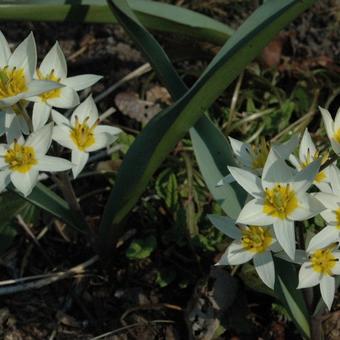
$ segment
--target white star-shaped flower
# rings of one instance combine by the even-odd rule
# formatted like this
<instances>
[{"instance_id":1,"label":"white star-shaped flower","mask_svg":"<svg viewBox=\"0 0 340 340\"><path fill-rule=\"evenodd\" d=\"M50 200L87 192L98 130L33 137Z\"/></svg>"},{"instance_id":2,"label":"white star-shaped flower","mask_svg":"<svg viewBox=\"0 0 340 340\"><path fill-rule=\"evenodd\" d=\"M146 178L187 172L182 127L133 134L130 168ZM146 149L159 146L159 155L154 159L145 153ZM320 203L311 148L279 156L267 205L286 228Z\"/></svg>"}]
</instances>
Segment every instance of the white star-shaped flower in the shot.
<instances>
[{"instance_id":1,"label":"white star-shaped flower","mask_svg":"<svg viewBox=\"0 0 340 340\"><path fill-rule=\"evenodd\" d=\"M57 125L54 128L53 135L53 139L61 145L72 150L72 155L71 157L73 165L72 170L74 177L77 177L78 175L85 166L89 157L89 153L106 147L114 142L121 130L115 127L106 125L99 125L100 122L98 114L98 110L91 95L86 100L79 105L73 112L70 120L56 111L52 109L52 116Z\"/></svg>"},{"instance_id":2,"label":"white star-shaped flower","mask_svg":"<svg viewBox=\"0 0 340 340\"><path fill-rule=\"evenodd\" d=\"M47 92L29 99L35 102L32 117L34 130L38 129L44 125L45 125L50 115L51 109L52 107L61 108L72 108L79 104L79 97L77 92L91 86L101 79L102 76L91 74L87 74L71 77L67 77L67 65L65 57L60 47L58 41L55 44L47 54L41 63L39 68L35 71L35 79L53 81L62 84L63 87Z\"/></svg>"},{"instance_id":3,"label":"white star-shaped flower","mask_svg":"<svg viewBox=\"0 0 340 340\"><path fill-rule=\"evenodd\" d=\"M0 144L0 191L3 191L10 182L12 182L15 188L21 192L25 196L29 195L36 184L38 180L39 171L51 171L49 172L64 171L69 169L73 166L69 161L58 157L54 157L46 155L52 140L52 133L53 125L49 124L28 136L26 141L22 136L9 145L7 144Z\"/></svg>"},{"instance_id":4,"label":"white star-shaped flower","mask_svg":"<svg viewBox=\"0 0 340 340\"><path fill-rule=\"evenodd\" d=\"M340 153L340 107L338 110L335 117L334 122L331 115L328 110L327 110L323 108L319 107L320 110L322 115L327 134L330 141L333 149L336 154L339 155Z\"/></svg>"}]
</instances>

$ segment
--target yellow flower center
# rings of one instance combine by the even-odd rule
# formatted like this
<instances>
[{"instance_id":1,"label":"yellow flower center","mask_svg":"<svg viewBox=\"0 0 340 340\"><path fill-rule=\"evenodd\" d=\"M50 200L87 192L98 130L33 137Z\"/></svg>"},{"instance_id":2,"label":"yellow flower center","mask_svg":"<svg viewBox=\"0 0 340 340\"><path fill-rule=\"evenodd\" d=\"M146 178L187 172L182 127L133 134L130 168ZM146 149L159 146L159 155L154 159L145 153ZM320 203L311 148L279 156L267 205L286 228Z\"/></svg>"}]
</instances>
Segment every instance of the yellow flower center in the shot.
<instances>
[{"instance_id":1,"label":"yellow flower center","mask_svg":"<svg viewBox=\"0 0 340 340\"><path fill-rule=\"evenodd\" d=\"M38 96L42 99L41 100L45 102L50 99L59 98L61 93L61 88L56 88L58 89L51 90L41 94ZM47 75L43 75L41 71L38 69L37 68L37 73L39 81L40 80L47 80L57 82L59 83L60 82L60 78L59 78L55 75L54 70L50 70L52 71Z\"/></svg>"},{"instance_id":2,"label":"yellow flower center","mask_svg":"<svg viewBox=\"0 0 340 340\"><path fill-rule=\"evenodd\" d=\"M314 161L320 159L321 163L321 165L325 164L326 162L329 158L329 153L327 152L321 154L317 151L312 155L311 156L310 151L308 148L307 156L306 154L305 160L300 163L302 169L306 168L306 167ZM316 175L314 180L319 183L323 181L327 178L326 174L324 170L322 170Z\"/></svg>"},{"instance_id":3,"label":"yellow flower center","mask_svg":"<svg viewBox=\"0 0 340 340\"><path fill-rule=\"evenodd\" d=\"M15 142L12 148L7 150L4 156L5 161L9 166L12 171L16 171L22 173L27 173L33 166L37 164L37 161L35 155L35 151L33 147L21 145Z\"/></svg>"},{"instance_id":4,"label":"yellow flower center","mask_svg":"<svg viewBox=\"0 0 340 340\"><path fill-rule=\"evenodd\" d=\"M338 259L333 255L332 250L333 247L328 247L330 248L319 249L312 253L310 257L311 264L314 271L320 273L328 275L333 275L332 269L334 268Z\"/></svg>"},{"instance_id":5,"label":"yellow flower center","mask_svg":"<svg viewBox=\"0 0 340 340\"><path fill-rule=\"evenodd\" d=\"M242 229L242 237L241 241L244 248L248 251L256 253L260 253L264 252L271 246L272 242L272 236L268 228L264 228L259 226L249 226Z\"/></svg>"},{"instance_id":6,"label":"yellow flower center","mask_svg":"<svg viewBox=\"0 0 340 340\"><path fill-rule=\"evenodd\" d=\"M95 143L94 130L96 126L97 126L99 122L98 120L91 126L88 125L89 116L81 123L79 120L77 116L75 118L75 125L72 130L70 134L71 139L75 143L79 150L84 151L89 147Z\"/></svg>"},{"instance_id":7,"label":"yellow flower center","mask_svg":"<svg viewBox=\"0 0 340 340\"><path fill-rule=\"evenodd\" d=\"M259 145L255 146L256 145L252 146L254 154L254 158L253 158L251 167L254 169L258 169L263 168L268 156L270 148L268 143L266 142L264 138L261 138Z\"/></svg>"},{"instance_id":8,"label":"yellow flower center","mask_svg":"<svg viewBox=\"0 0 340 340\"><path fill-rule=\"evenodd\" d=\"M7 65L6 67L0 68L0 99L15 96L19 94L27 91L27 87L25 73L23 69L19 69L15 68L10 69Z\"/></svg>"},{"instance_id":9,"label":"yellow flower center","mask_svg":"<svg viewBox=\"0 0 340 340\"><path fill-rule=\"evenodd\" d=\"M288 215L292 213L298 206L298 200L295 191L291 189L289 184L284 185L280 184L276 184L273 188L269 189L269 188L265 189L265 199L264 203L263 212L268 215L282 219L286 219Z\"/></svg>"}]
</instances>

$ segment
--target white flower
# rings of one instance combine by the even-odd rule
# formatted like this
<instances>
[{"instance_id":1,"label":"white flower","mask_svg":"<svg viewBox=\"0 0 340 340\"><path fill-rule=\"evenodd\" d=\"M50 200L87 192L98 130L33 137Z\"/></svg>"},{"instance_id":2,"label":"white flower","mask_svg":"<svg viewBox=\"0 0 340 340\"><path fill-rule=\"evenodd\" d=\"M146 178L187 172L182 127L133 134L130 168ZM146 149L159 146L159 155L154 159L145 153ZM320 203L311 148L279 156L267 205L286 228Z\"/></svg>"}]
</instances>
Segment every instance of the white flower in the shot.
<instances>
[{"instance_id":1,"label":"white flower","mask_svg":"<svg viewBox=\"0 0 340 340\"><path fill-rule=\"evenodd\" d=\"M327 134L330 141L333 149L335 153L339 155L340 153L340 108L338 109L334 122L329 111L323 108L319 107L320 110L322 115Z\"/></svg>"},{"instance_id":2,"label":"white flower","mask_svg":"<svg viewBox=\"0 0 340 340\"><path fill-rule=\"evenodd\" d=\"M330 311L333 302L335 291L335 282L334 275L340 275L340 252L336 251L336 247L332 245L326 248L317 249L309 253L308 260L302 264L299 273L299 280L298 289L317 286L316 285L320 284L321 295Z\"/></svg>"},{"instance_id":3,"label":"white flower","mask_svg":"<svg viewBox=\"0 0 340 340\"><path fill-rule=\"evenodd\" d=\"M89 96L86 100L79 105L73 112L70 120L56 111L52 109L52 116L57 125L54 128L53 135L53 139L63 146L72 150L72 162L75 166L71 169L75 178L85 166L89 157L89 152L96 151L113 143L116 139L121 130L115 127L104 125L99 125L99 119L97 107L91 96Z\"/></svg>"},{"instance_id":4,"label":"white flower","mask_svg":"<svg viewBox=\"0 0 340 340\"><path fill-rule=\"evenodd\" d=\"M335 165L329 166L329 174L332 193L324 193L322 192L314 194L314 197L318 199L327 209L320 213L327 224L324 228L311 239L308 246L307 251L311 251L316 249L325 247L332 243L340 241L340 171Z\"/></svg>"},{"instance_id":5,"label":"white flower","mask_svg":"<svg viewBox=\"0 0 340 340\"><path fill-rule=\"evenodd\" d=\"M293 155L290 155L289 160L298 170L301 170L307 166L311 163L316 160L320 160L322 166L327 161L329 156L327 152L322 155L317 150L307 129L306 129L304 133L300 144L299 151L299 159ZM329 167L328 167L317 173L315 178L314 183L321 191L327 192L331 191L329 184Z\"/></svg>"},{"instance_id":6,"label":"white flower","mask_svg":"<svg viewBox=\"0 0 340 340\"><path fill-rule=\"evenodd\" d=\"M272 234L271 228L251 225L249 226L241 225L239 229L235 226L235 222L231 218L215 215L208 215L208 217L213 224L222 232L234 240L227 249L219 261L216 265L238 265L253 260L255 268L259 276L262 280L269 288L273 289L275 282L275 269L271 251L277 251L281 250Z\"/></svg>"},{"instance_id":7,"label":"white flower","mask_svg":"<svg viewBox=\"0 0 340 340\"><path fill-rule=\"evenodd\" d=\"M77 92L91 86L103 77L101 76L88 74L71 77L67 77L67 65L65 57L57 41L55 44L47 54L36 71L35 78L41 80L49 80L65 85L62 87L29 99L35 102L33 110L33 118L32 116L34 130L38 129L44 125L45 125L50 115L51 109L52 107L61 108L71 108L79 104L79 97Z\"/></svg>"},{"instance_id":8,"label":"white flower","mask_svg":"<svg viewBox=\"0 0 340 340\"><path fill-rule=\"evenodd\" d=\"M22 42L16 48L12 54L11 52L8 43L3 34L0 31L0 107L4 112L0 112L0 136L5 132L10 133L9 140L19 135L21 131L28 133L28 128L26 123L21 114L23 109L23 105L20 101L29 97L34 96L63 86L55 82L32 80L36 67L37 58L35 41L32 33Z\"/></svg>"},{"instance_id":9,"label":"white flower","mask_svg":"<svg viewBox=\"0 0 340 340\"><path fill-rule=\"evenodd\" d=\"M10 144L0 144L0 191L3 191L10 181L11 181L16 188L25 196L29 195L36 184L38 179L38 175L39 171L52 171L50 172L69 170L72 166L71 162L61 158L48 156L46 154L50 146L52 139L52 132L53 126L50 124L28 136L27 141L22 137Z\"/></svg>"},{"instance_id":10,"label":"white flower","mask_svg":"<svg viewBox=\"0 0 340 340\"><path fill-rule=\"evenodd\" d=\"M263 170L262 179L249 171L234 167L227 167L234 178L253 198L243 208L238 216L237 223L265 226L268 225L273 225L276 238L284 250L290 258L294 258L295 251L296 247L295 242L295 236L294 221L302 221L310 218L316 215L325 209L319 201L306 192L311 185L319 169L319 162L315 161L299 172L289 167L272 149L270 152Z\"/></svg>"},{"instance_id":11,"label":"white flower","mask_svg":"<svg viewBox=\"0 0 340 340\"><path fill-rule=\"evenodd\" d=\"M259 175L261 174L266 161L270 150L270 146L268 142L267 143L263 137L258 145L252 145L240 141L229 136L229 139L233 152L236 157L236 160L240 167L253 172ZM297 146L298 142L298 135L293 135L287 142L280 144L275 144L271 146L282 159L287 159ZM230 175L228 175L217 183L217 186L221 186L225 183L230 183L234 181L233 177Z\"/></svg>"}]
</instances>

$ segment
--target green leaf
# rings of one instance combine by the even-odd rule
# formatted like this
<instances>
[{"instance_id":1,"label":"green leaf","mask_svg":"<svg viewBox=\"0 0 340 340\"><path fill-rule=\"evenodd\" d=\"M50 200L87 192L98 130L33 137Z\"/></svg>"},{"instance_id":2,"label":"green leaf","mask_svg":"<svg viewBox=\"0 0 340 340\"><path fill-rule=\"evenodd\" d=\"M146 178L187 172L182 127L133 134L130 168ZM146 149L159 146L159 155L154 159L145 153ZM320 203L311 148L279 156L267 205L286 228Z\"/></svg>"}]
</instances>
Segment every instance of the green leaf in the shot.
<instances>
[{"instance_id":1,"label":"green leaf","mask_svg":"<svg viewBox=\"0 0 340 340\"><path fill-rule=\"evenodd\" d=\"M231 28L205 15L180 7L156 1L134 0L128 0L129 5L136 14L139 20L149 29L162 32L169 32L186 36L188 38L198 39L222 45L229 37L234 32ZM61 21L82 22L105 23L115 23L116 19L112 15L108 9L105 0L26 0L20 1L2 1L0 7L0 20L33 21Z\"/></svg>"},{"instance_id":2,"label":"green leaf","mask_svg":"<svg viewBox=\"0 0 340 340\"><path fill-rule=\"evenodd\" d=\"M268 1L252 14L227 42L210 64L198 81L173 105L156 116L137 137L126 156L118 174L116 184L110 196L101 224L102 235L107 235L112 225L119 225L125 216L132 208L144 190L150 178L161 163L176 144L195 123L202 117L204 113L223 91L281 29L303 11L311 6L316 0L307 0L301 1L295 0L277 1ZM114 0L111 7L117 19L122 23L132 38L141 45L148 56L157 73L162 76L163 81L171 93L180 96L183 92L183 84L178 82L177 76L161 48L154 43L154 39L146 32L129 9L126 2Z\"/></svg>"},{"instance_id":3,"label":"green leaf","mask_svg":"<svg viewBox=\"0 0 340 340\"><path fill-rule=\"evenodd\" d=\"M126 252L126 256L131 260L139 260L144 259L150 256L152 252L156 249L157 245L157 241L155 237L151 235L146 238L142 239L136 239L132 241Z\"/></svg>"},{"instance_id":4,"label":"green leaf","mask_svg":"<svg viewBox=\"0 0 340 340\"><path fill-rule=\"evenodd\" d=\"M295 288L298 286L298 277L297 272L295 266L291 263L285 261L275 257L274 259L275 261L276 279L275 286L274 290L276 295L283 304L288 312L291 318L296 325L299 330L305 337L310 338L311 333L309 321L310 317L303 297L302 291Z\"/></svg>"},{"instance_id":5,"label":"green leaf","mask_svg":"<svg viewBox=\"0 0 340 340\"><path fill-rule=\"evenodd\" d=\"M87 232L87 224L83 221L81 217L71 210L67 203L60 197L48 188L41 183L38 183L35 187L30 195L26 197L22 196L19 192L14 192L23 199L40 208L62 220L70 226L78 231L83 232Z\"/></svg>"}]
</instances>

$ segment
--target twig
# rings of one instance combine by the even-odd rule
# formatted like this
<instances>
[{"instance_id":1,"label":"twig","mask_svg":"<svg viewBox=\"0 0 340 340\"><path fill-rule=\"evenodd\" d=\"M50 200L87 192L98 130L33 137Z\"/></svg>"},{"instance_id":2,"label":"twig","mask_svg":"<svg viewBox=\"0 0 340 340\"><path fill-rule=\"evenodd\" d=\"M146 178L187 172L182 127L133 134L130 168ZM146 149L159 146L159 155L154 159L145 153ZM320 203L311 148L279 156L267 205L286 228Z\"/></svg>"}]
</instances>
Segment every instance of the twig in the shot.
<instances>
[{"instance_id":1,"label":"twig","mask_svg":"<svg viewBox=\"0 0 340 340\"><path fill-rule=\"evenodd\" d=\"M33 289L38 289L56 282L76 275L83 274L86 268L98 261L99 257L98 254L87 261L76 266L66 271L47 274L45 278L31 282L25 283L19 283L28 280L33 280L37 278L41 278L41 275L34 276L27 278L22 278L15 280L0 281L0 295L4 295L16 293Z\"/></svg>"}]
</instances>

